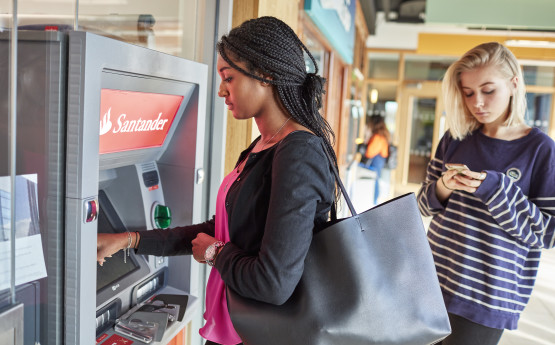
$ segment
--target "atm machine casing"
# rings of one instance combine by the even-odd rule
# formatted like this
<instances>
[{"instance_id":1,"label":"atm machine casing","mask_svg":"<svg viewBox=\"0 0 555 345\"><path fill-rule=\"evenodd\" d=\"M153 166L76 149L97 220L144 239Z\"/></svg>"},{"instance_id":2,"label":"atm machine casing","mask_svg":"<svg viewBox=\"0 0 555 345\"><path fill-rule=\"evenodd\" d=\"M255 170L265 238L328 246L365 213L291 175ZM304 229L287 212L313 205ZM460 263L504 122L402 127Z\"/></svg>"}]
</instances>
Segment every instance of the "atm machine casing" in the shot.
<instances>
[{"instance_id":1,"label":"atm machine casing","mask_svg":"<svg viewBox=\"0 0 555 345\"><path fill-rule=\"evenodd\" d=\"M26 308L34 303L36 332L25 339L25 343L58 344L92 344L99 330L139 302L161 291L190 295L186 319L198 310L199 265L189 256L163 257L131 255L128 261L134 265L129 273L114 277L104 288L97 291L96 241L97 237L99 212L110 212L109 220L116 223L117 231L154 229L153 211L156 204L168 206L172 213L172 227L193 224L201 221L205 113L206 109L207 66L180 58L90 33L77 31L61 32L19 31L18 81L17 174L38 174L40 224L48 278L33 282L41 303L23 301ZM103 152L99 152L100 136L102 90L134 94L179 96L181 100L166 136L161 142ZM103 200L109 200L110 206L103 210ZM5 66L9 65L4 54L0 60ZM7 162L4 151L0 151L0 159ZM116 123L119 114L112 114L112 122ZM0 43L8 45L5 35Z\"/></svg>"}]
</instances>

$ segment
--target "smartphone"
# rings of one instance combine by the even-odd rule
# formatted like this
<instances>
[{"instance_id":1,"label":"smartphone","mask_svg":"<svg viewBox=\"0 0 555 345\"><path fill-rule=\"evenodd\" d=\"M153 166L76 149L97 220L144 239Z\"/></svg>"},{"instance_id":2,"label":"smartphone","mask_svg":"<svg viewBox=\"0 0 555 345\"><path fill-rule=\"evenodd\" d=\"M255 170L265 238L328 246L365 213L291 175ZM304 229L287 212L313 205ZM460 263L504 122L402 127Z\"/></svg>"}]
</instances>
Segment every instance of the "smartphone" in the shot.
<instances>
[{"instance_id":1,"label":"smartphone","mask_svg":"<svg viewBox=\"0 0 555 345\"><path fill-rule=\"evenodd\" d=\"M458 173L461 173L463 169L464 171L465 169L469 170L469 168L464 164L450 163L446 163L445 166L448 170L457 170Z\"/></svg>"}]
</instances>

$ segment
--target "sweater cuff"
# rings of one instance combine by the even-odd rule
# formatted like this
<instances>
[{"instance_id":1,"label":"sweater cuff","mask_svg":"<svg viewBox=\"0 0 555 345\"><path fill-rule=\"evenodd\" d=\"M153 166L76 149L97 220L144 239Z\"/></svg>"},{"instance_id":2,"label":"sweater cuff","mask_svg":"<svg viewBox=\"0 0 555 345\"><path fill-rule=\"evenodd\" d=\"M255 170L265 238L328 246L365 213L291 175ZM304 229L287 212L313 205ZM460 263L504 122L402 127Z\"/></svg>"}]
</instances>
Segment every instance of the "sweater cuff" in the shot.
<instances>
[{"instance_id":1,"label":"sweater cuff","mask_svg":"<svg viewBox=\"0 0 555 345\"><path fill-rule=\"evenodd\" d=\"M428 198L429 208L435 210L443 210L446 206L438 199L436 190L437 188L437 184L439 183L443 183L440 181L441 177L434 183L430 184L429 189L427 194Z\"/></svg>"},{"instance_id":2,"label":"sweater cuff","mask_svg":"<svg viewBox=\"0 0 555 345\"><path fill-rule=\"evenodd\" d=\"M215 261L214 267L220 272L231 269L229 265L231 261L234 254L240 251L240 250L237 246L230 242L227 242L220 250Z\"/></svg>"},{"instance_id":3,"label":"sweater cuff","mask_svg":"<svg viewBox=\"0 0 555 345\"><path fill-rule=\"evenodd\" d=\"M501 183L502 175L504 175L498 172L486 170L487 175L475 192L474 195L481 199L486 204L491 198L495 192L499 189Z\"/></svg>"},{"instance_id":4,"label":"sweater cuff","mask_svg":"<svg viewBox=\"0 0 555 345\"><path fill-rule=\"evenodd\" d=\"M159 238L154 231L138 231L140 238L138 245L135 251L138 254L144 255L147 254L163 252L164 250L164 243L155 240Z\"/></svg>"}]
</instances>

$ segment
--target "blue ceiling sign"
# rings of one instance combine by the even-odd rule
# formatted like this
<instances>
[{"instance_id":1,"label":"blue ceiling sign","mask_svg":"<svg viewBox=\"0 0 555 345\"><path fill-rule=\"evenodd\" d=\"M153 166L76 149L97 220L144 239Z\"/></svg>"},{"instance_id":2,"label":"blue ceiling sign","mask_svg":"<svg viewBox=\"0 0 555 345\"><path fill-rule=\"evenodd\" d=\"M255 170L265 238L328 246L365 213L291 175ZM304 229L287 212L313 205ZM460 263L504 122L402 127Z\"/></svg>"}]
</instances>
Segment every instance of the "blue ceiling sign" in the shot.
<instances>
[{"instance_id":1,"label":"blue ceiling sign","mask_svg":"<svg viewBox=\"0 0 555 345\"><path fill-rule=\"evenodd\" d=\"M355 29L355 22L356 0L304 0L304 9L307 14L326 38L347 64L352 64L353 60Z\"/></svg>"}]
</instances>

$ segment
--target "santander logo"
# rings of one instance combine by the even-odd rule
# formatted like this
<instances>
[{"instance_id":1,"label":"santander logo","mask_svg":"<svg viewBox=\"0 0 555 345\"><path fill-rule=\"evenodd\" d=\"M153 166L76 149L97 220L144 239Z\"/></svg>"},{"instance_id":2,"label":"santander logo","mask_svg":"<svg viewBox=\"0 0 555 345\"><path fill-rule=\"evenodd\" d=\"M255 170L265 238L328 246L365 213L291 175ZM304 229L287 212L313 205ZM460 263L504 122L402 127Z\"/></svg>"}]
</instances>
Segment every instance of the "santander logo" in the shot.
<instances>
[{"instance_id":1,"label":"santander logo","mask_svg":"<svg viewBox=\"0 0 555 345\"><path fill-rule=\"evenodd\" d=\"M164 129L164 125L170 120L166 119L161 119L163 113L159 113L157 118L154 120L144 120L140 118L136 120L126 120L126 114L122 114L118 117L117 122L117 127L113 127L112 133L125 132L157 131L160 131ZM101 136L109 132L113 125L110 119L111 113L111 108L105 113L100 124L100 134Z\"/></svg>"},{"instance_id":2,"label":"santander logo","mask_svg":"<svg viewBox=\"0 0 555 345\"><path fill-rule=\"evenodd\" d=\"M110 120L110 114L111 108L109 108L107 113L105 113L101 121L100 122L100 134L101 136L105 134L110 130L112 126L112 122Z\"/></svg>"},{"instance_id":3,"label":"santander logo","mask_svg":"<svg viewBox=\"0 0 555 345\"><path fill-rule=\"evenodd\" d=\"M99 132L99 154L162 146L171 127L183 100L183 96L176 95L149 93L122 90L102 89L101 92Z\"/></svg>"}]
</instances>

